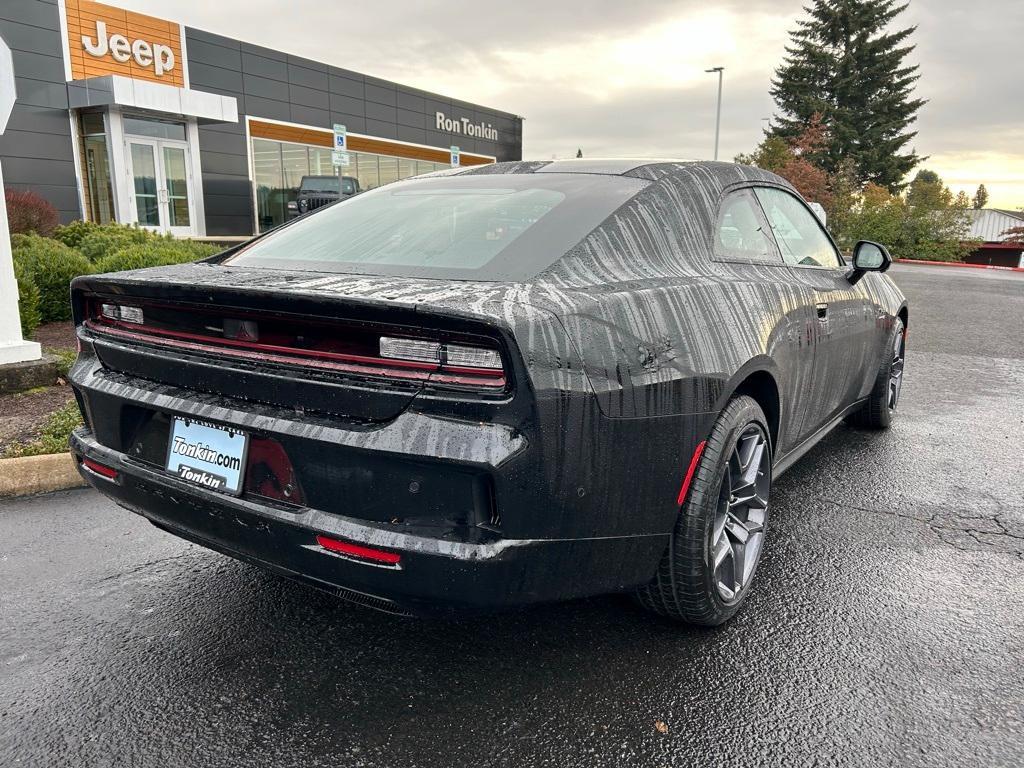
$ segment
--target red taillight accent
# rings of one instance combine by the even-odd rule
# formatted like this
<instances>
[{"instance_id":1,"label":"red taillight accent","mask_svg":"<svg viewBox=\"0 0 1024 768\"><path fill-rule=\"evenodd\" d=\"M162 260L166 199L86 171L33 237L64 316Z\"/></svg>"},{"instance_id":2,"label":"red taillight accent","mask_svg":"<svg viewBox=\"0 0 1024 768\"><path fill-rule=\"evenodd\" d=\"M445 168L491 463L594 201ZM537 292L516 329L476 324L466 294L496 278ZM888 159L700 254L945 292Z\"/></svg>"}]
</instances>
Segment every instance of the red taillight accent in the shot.
<instances>
[{"instance_id":1,"label":"red taillight accent","mask_svg":"<svg viewBox=\"0 0 1024 768\"><path fill-rule=\"evenodd\" d=\"M360 375L447 385L466 386L491 391L505 390L507 381L504 369L449 364L440 360L431 362L381 356L379 349L379 337L376 332L349 328L353 339L317 320L303 326L300 321L267 319L267 332L228 335L226 328L220 336L205 329L159 327L158 312L149 310L151 304L142 305L147 311L142 322L128 322L102 313L102 303L91 302L90 317L84 323L88 329L124 339L236 359L293 365ZM192 309L190 315L209 316L214 325L231 320L214 312ZM154 308L172 311L172 306L153 304ZM462 344L453 344L452 349L475 349ZM314 331L308 338L302 332L307 327Z\"/></svg>"},{"instance_id":2,"label":"red taillight accent","mask_svg":"<svg viewBox=\"0 0 1024 768\"><path fill-rule=\"evenodd\" d=\"M118 476L118 472L113 468L99 463L87 458L83 458L81 463L85 468L98 475L110 480L116 480Z\"/></svg>"},{"instance_id":3,"label":"red taillight accent","mask_svg":"<svg viewBox=\"0 0 1024 768\"><path fill-rule=\"evenodd\" d=\"M706 441L701 441L696 448L692 457L684 479L677 497L677 506L681 506L685 499L700 459L704 450L706 445Z\"/></svg>"},{"instance_id":4,"label":"red taillight accent","mask_svg":"<svg viewBox=\"0 0 1024 768\"><path fill-rule=\"evenodd\" d=\"M371 548L323 536L317 535L317 543L327 550L355 558L388 565L398 565L401 559L399 554Z\"/></svg>"},{"instance_id":5,"label":"red taillight accent","mask_svg":"<svg viewBox=\"0 0 1024 768\"><path fill-rule=\"evenodd\" d=\"M264 497L302 506L305 502L305 498L292 464L286 452L279 442L273 439L252 437L249 445L245 481L245 490Z\"/></svg>"}]
</instances>

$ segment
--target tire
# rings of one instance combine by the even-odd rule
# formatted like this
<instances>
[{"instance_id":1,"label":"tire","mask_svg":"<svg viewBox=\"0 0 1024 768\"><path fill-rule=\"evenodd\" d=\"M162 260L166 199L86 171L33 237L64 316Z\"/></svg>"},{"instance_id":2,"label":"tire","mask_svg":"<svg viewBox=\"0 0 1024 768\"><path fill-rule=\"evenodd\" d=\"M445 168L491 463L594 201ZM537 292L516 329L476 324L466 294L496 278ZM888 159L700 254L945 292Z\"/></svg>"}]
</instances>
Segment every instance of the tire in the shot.
<instances>
[{"instance_id":1,"label":"tire","mask_svg":"<svg viewBox=\"0 0 1024 768\"><path fill-rule=\"evenodd\" d=\"M886 342L885 351L872 390L867 401L863 407L847 417L846 421L853 426L868 429L882 430L890 427L898 403L902 384L905 350L905 329L901 318L896 318Z\"/></svg>"},{"instance_id":2,"label":"tire","mask_svg":"<svg viewBox=\"0 0 1024 768\"><path fill-rule=\"evenodd\" d=\"M661 616L695 625L717 626L731 618L746 598L762 551L768 519L768 503L771 485L771 441L766 419L758 403L749 396L740 396L729 402L716 421L708 438L671 535L669 545L652 582L636 591L636 597L643 607ZM721 540L731 542L744 535L737 521L742 519L746 537L740 557L735 552L720 559L717 569L714 560L723 552ZM750 509L743 513L731 490L744 491L743 481L755 477L753 488L744 489L754 494ZM749 450L751 454L746 472L742 472L743 456ZM729 580L729 558L734 578L740 570L742 578ZM724 515L730 508L736 516L735 520ZM743 480L736 480L738 468ZM733 589L719 583L732 583ZM749 468L755 465L756 473Z\"/></svg>"}]
</instances>

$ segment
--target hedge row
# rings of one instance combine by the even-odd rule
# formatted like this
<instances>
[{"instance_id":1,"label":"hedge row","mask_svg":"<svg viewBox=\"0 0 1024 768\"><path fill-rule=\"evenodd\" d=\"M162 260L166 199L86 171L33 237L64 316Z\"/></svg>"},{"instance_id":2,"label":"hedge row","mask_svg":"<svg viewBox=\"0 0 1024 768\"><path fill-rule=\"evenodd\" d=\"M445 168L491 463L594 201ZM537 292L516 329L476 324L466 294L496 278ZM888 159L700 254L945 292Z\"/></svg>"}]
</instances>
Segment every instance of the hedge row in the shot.
<instances>
[{"instance_id":1,"label":"hedge row","mask_svg":"<svg viewBox=\"0 0 1024 768\"><path fill-rule=\"evenodd\" d=\"M28 337L41 322L65 321L71 318L69 287L72 278L85 274L95 274L190 262L210 256L220 250L214 245L186 240L178 240L135 227L113 224L101 225L80 221L56 228L52 237L43 237L36 234L16 234L11 236L15 273L19 289L19 304L23 336Z\"/></svg>"}]
</instances>

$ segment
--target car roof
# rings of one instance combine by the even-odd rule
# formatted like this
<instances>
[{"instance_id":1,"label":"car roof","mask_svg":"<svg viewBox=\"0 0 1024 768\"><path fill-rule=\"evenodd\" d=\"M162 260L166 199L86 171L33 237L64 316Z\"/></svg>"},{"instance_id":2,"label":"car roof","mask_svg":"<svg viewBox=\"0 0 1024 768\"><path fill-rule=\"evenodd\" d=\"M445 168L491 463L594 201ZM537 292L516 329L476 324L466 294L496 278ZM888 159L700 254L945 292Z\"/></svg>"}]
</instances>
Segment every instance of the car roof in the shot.
<instances>
[{"instance_id":1,"label":"car roof","mask_svg":"<svg viewBox=\"0 0 1024 768\"><path fill-rule=\"evenodd\" d=\"M435 175L513 174L548 173L613 175L658 178L685 173L702 172L708 176L733 180L779 180L775 175L753 167L730 162L659 158L576 158L560 160L503 162L471 166L435 172Z\"/></svg>"}]
</instances>

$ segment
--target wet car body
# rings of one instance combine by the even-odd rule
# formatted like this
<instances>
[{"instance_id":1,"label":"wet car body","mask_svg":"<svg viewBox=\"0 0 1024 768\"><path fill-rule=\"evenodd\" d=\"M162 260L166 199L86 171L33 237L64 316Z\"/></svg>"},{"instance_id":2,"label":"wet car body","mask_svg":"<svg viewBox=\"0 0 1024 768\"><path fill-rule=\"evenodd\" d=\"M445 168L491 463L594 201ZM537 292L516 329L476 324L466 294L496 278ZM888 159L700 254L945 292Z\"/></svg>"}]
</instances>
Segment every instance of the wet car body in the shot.
<instances>
[{"instance_id":1,"label":"wet car body","mask_svg":"<svg viewBox=\"0 0 1024 768\"><path fill-rule=\"evenodd\" d=\"M71 442L86 481L156 525L212 548L313 584L365 605L401 613L493 608L633 589L650 581L668 544L688 464L725 404L739 391L757 398L770 422L774 474L780 474L868 396L892 324L907 311L902 295L885 275L866 274L851 282L848 267L829 269L721 257L713 240L723 201L754 187L790 191L788 184L770 173L725 163L581 161L501 164L456 173L510 184L509 177L586 175L588 184L619 178L624 201L534 275L478 280L238 266L230 255L210 262L79 278L72 289L82 354L69 374L87 421ZM225 355L200 332L170 348L167 339L100 322L95 307L115 301L201 328L248 321L261 326L299 322L359 333L407 335L496 350L501 355L501 386L447 373L443 365L413 380L394 377L363 361L345 371L314 369L262 350ZM236 496L186 483L164 468L172 417L226 426L250 435L246 487ZM269 466L276 474L266 487L253 484ZM302 494L288 499L280 491L290 485ZM393 558L369 559L363 550Z\"/></svg>"}]
</instances>

